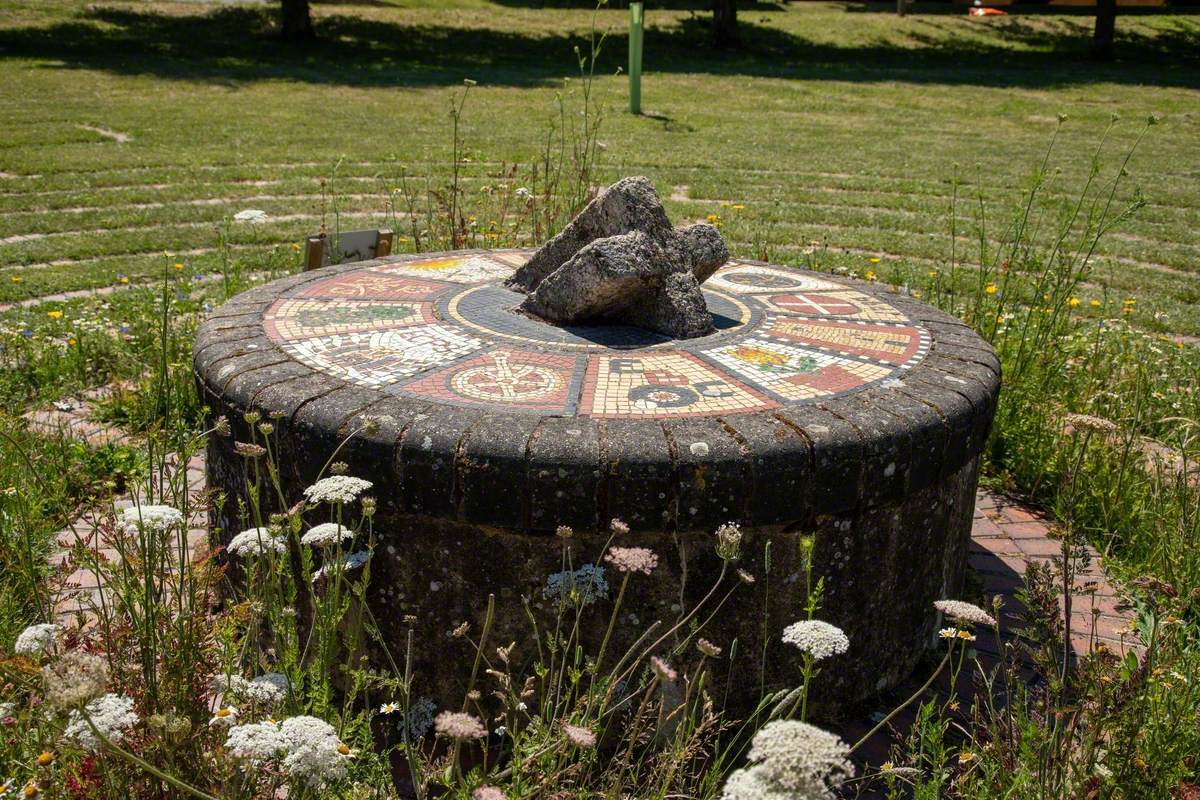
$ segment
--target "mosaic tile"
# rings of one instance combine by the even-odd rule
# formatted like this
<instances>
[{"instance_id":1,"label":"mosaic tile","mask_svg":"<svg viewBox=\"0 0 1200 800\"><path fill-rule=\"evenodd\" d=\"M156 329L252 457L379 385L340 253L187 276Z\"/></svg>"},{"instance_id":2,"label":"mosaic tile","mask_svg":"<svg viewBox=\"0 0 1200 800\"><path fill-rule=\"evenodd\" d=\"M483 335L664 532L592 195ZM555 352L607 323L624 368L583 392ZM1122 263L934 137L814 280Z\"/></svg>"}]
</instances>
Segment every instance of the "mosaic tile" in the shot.
<instances>
[{"instance_id":1,"label":"mosaic tile","mask_svg":"<svg viewBox=\"0 0 1200 800\"><path fill-rule=\"evenodd\" d=\"M772 408L778 404L689 353L679 352L665 352L653 354L631 354L627 356L592 355L589 359L579 413L599 417L681 417L739 413Z\"/></svg>"},{"instance_id":2,"label":"mosaic tile","mask_svg":"<svg viewBox=\"0 0 1200 800\"><path fill-rule=\"evenodd\" d=\"M423 300L455 285L450 283L387 274L366 269L346 273L305 285L293 296L322 299L404 300Z\"/></svg>"},{"instance_id":3,"label":"mosaic tile","mask_svg":"<svg viewBox=\"0 0 1200 800\"><path fill-rule=\"evenodd\" d=\"M851 290L844 291L802 292L759 296L758 300L772 310L785 314L819 317L837 317L872 321L905 322L906 318L901 312L884 302L862 292Z\"/></svg>"},{"instance_id":4,"label":"mosaic tile","mask_svg":"<svg viewBox=\"0 0 1200 800\"><path fill-rule=\"evenodd\" d=\"M683 341L632 327L599 323L556 327L520 311L523 296L504 287L502 281L529 258L531 250L505 250L371 265L305 284L274 303L263 315L263 331L294 359L322 373L361 386L452 405L553 415L589 415L607 418L663 418L718 415L760 410L859 390L917 364L929 349L929 334L884 299L809 272L731 261L706 282L704 294L716 328L711 335Z\"/></svg>"},{"instance_id":5,"label":"mosaic tile","mask_svg":"<svg viewBox=\"0 0 1200 800\"><path fill-rule=\"evenodd\" d=\"M335 334L376 330L380 331L433 323L432 308L428 303L356 300L328 301L306 298L279 300L269 308L264 319L264 331L273 340L288 340L319 337Z\"/></svg>"},{"instance_id":6,"label":"mosaic tile","mask_svg":"<svg viewBox=\"0 0 1200 800\"><path fill-rule=\"evenodd\" d=\"M767 390L788 401L805 400L832 395L862 386L884 378L893 373L895 369L883 365L851 360L817 350L799 348L765 339L749 338L739 343L704 351L705 356L731 371L743 381Z\"/></svg>"},{"instance_id":7,"label":"mosaic tile","mask_svg":"<svg viewBox=\"0 0 1200 800\"><path fill-rule=\"evenodd\" d=\"M725 291L740 295L769 293L832 290L846 289L843 285L788 269L753 265L743 265L731 261L731 265L724 266L704 284L707 288Z\"/></svg>"},{"instance_id":8,"label":"mosaic tile","mask_svg":"<svg viewBox=\"0 0 1200 800\"><path fill-rule=\"evenodd\" d=\"M791 342L846 354L852 354L900 366L909 365L928 348L921 330L912 326L844 321L776 317L764 330L767 336Z\"/></svg>"},{"instance_id":9,"label":"mosaic tile","mask_svg":"<svg viewBox=\"0 0 1200 800\"><path fill-rule=\"evenodd\" d=\"M514 272L515 267L490 256L479 255L462 256L403 262L383 267L374 267L373 271L391 275L402 275L416 277L427 277L458 283L479 283L487 281L501 281L506 279Z\"/></svg>"},{"instance_id":10,"label":"mosaic tile","mask_svg":"<svg viewBox=\"0 0 1200 800\"><path fill-rule=\"evenodd\" d=\"M474 352L483 346L483 342L447 326L435 324L405 329L339 334L283 343L283 349L298 360L328 374L359 386L378 388L442 365Z\"/></svg>"},{"instance_id":11,"label":"mosaic tile","mask_svg":"<svg viewBox=\"0 0 1200 800\"><path fill-rule=\"evenodd\" d=\"M511 349L498 349L457 363L452 367L425 375L399 389L400 394L460 405L479 407L501 407L507 410L522 410L564 415L574 413L582 377L582 361L577 357Z\"/></svg>"}]
</instances>

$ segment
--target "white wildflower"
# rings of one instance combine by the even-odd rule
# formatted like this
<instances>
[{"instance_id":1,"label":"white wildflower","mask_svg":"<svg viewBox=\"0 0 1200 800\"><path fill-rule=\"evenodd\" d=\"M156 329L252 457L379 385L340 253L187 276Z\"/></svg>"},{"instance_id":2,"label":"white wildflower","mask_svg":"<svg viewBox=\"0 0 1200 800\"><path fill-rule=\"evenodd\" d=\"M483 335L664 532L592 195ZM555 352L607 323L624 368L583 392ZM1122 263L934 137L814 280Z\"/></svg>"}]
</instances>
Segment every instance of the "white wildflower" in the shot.
<instances>
[{"instance_id":1,"label":"white wildflower","mask_svg":"<svg viewBox=\"0 0 1200 800\"><path fill-rule=\"evenodd\" d=\"M735 780L732 775L722 795L729 800L739 800L762 797L771 798L797 797L815 800L834 800L837 787L855 774L855 768L849 760L849 746L838 736L806 723L793 720L779 720L767 724L756 733L747 757L754 764Z\"/></svg>"},{"instance_id":2,"label":"white wildflower","mask_svg":"<svg viewBox=\"0 0 1200 800\"><path fill-rule=\"evenodd\" d=\"M409 741L414 741L425 736L433 726L435 714L437 710L436 704L431 698L422 696L412 701L405 718L397 727L402 729L406 727Z\"/></svg>"},{"instance_id":3,"label":"white wildflower","mask_svg":"<svg viewBox=\"0 0 1200 800\"><path fill-rule=\"evenodd\" d=\"M184 518L182 512L170 506L164 505L140 505L124 509L121 514L121 524L131 533L135 532L140 528L151 531L164 531L182 522Z\"/></svg>"},{"instance_id":4,"label":"white wildflower","mask_svg":"<svg viewBox=\"0 0 1200 800\"><path fill-rule=\"evenodd\" d=\"M282 536L277 535L267 528L255 527L246 530L234 536L227 546L227 551L235 555L242 556L261 555L269 552L284 553L287 548L286 543Z\"/></svg>"},{"instance_id":5,"label":"white wildflower","mask_svg":"<svg viewBox=\"0 0 1200 800\"><path fill-rule=\"evenodd\" d=\"M125 733L139 721L139 716L133 710L134 701L130 698L110 693L93 700L86 705L82 713L78 710L72 711L64 735L85 749L94 752L98 751L102 744L84 717L86 715L98 731L114 744L120 744L124 739Z\"/></svg>"},{"instance_id":6,"label":"white wildflower","mask_svg":"<svg viewBox=\"0 0 1200 800\"><path fill-rule=\"evenodd\" d=\"M257 209L245 209L234 214L233 219L240 222L256 223L266 221L268 217L265 211Z\"/></svg>"},{"instance_id":7,"label":"white wildflower","mask_svg":"<svg viewBox=\"0 0 1200 800\"><path fill-rule=\"evenodd\" d=\"M286 748L287 744L277 724L272 722L260 722L234 726L230 729L226 738L225 747L233 757L254 766L260 765L275 758Z\"/></svg>"},{"instance_id":8,"label":"white wildflower","mask_svg":"<svg viewBox=\"0 0 1200 800\"><path fill-rule=\"evenodd\" d=\"M317 788L343 780L347 775L346 761L351 752L339 739L334 728L322 720L309 716L299 716L284 720L280 726L280 732L285 744L285 755L281 766L288 775L304 781L309 787Z\"/></svg>"},{"instance_id":9,"label":"white wildflower","mask_svg":"<svg viewBox=\"0 0 1200 800\"><path fill-rule=\"evenodd\" d=\"M62 630L61 626L55 624L39 623L25 628L18 636L14 644L14 652L19 655L30 656L39 656L54 651L56 647L57 637Z\"/></svg>"},{"instance_id":10,"label":"white wildflower","mask_svg":"<svg viewBox=\"0 0 1200 800\"><path fill-rule=\"evenodd\" d=\"M342 572L347 573L358 569L365 565L370 559L371 555L370 551L357 551L346 556L342 562ZM315 582L322 578L331 571L331 565L324 565L313 572L312 581Z\"/></svg>"},{"instance_id":11,"label":"white wildflower","mask_svg":"<svg viewBox=\"0 0 1200 800\"><path fill-rule=\"evenodd\" d=\"M567 570L549 575L542 591L543 598L556 600L560 605L573 599L585 606L608 597L609 588L604 576L606 569L587 562L575 570Z\"/></svg>"},{"instance_id":12,"label":"white wildflower","mask_svg":"<svg viewBox=\"0 0 1200 800\"><path fill-rule=\"evenodd\" d=\"M837 627L820 620L804 620L791 624L783 630L782 640L786 643L791 644L819 661L831 656L845 653L849 647L849 640L845 633Z\"/></svg>"},{"instance_id":13,"label":"white wildflower","mask_svg":"<svg viewBox=\"0 0 1200 800\"><path fill-rule=\"evenodd\" d=\"M371 488L373 484L369 481L345 475L331 475L304 489L304 495L311 502L345 503L353 501L363 492Z\"/></svg>"},{"instance_id":14,"label":"white wildflower","mask_svg":"<svg viewBox=\"0 0 1200 800\"><path fill-rule=\"evenodd\" d=\"M232 726L236 721L238 713L236 708L232 706L225 706L217 710L209 721L210 726Z\"/></svg>"},{"instance_id":15,"label":"white wildflower","mask_svg":"<svg viewBox=\"0 0 1200 800\"><path fill-rule=\"evenodd\" d=\"M438 734L456 740L466 740L483 738L488 734L482 723L477 717L465 712L442 711L434 720L435 728Z\"/></svg>"},{"instance_id":16,"label":"white wildflower","mask_svg":"<svg viewBox=\"0 0 1200 800\"><path fill-rule=\"evenodd\" d=\"M45 699L51 706L61 709L76 708L104 694L108 677L108 663L103 657L74 649L42 667L42 675L45 688Z\"/></svg>"},{"instance_id":17,"label":"white wildflower","mask_svg":"<svg viewBox=\"0 0 1200 800\"><path fill-rule=\"evenodd\" d=\"M316 547L327 547L353 538L354 531L339 524L330 522L315 525L301 537L301 542L306 545Z\"/></svg>"},{"instance_id":18,"label":"white wildflower","mask_svg":"<svg viewBox=\"0 0 1200 800\"><path fill-rule=\"evenodd\" d=\"M956 600L939 600L934 602L934 607L940 612L946 616L957 621L966 623L993 626L997 624L995 619L985 610L973 604Z\"/></svg>"},{"instance_id":19,"label":"white wildflower","mask_svg":"<svg viewBox=\"0 0 1200 800\"><path fill-rule=\"evenodd\" d=\"M530 189L524 187L520 187L515 190L515 196L523 200L529 200L533 198L533 194Z\"/></svg>"}]
</instances>

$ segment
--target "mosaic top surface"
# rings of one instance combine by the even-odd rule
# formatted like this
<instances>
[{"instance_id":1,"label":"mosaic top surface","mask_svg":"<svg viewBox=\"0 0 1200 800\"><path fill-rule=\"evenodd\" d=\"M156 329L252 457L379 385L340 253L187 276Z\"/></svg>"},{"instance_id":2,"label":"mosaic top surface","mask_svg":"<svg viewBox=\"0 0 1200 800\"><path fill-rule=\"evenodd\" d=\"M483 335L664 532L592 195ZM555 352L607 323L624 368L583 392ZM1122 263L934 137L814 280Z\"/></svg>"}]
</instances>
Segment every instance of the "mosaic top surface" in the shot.
<instances>
[{"instance_id":1,"label":"mosaic top surface","mask_svg":"<svg viewBox=\"0 0 1200 800\"><path fill-rule=\"evenodd\" d=\"M523 296L503 288L503 282L533 251L494 251L371 265L302 284L275 299L263 317L264 333L297 362L350 384L401 397L472 408L544 415L648 419L727 415L827 399L899 377L922 360L930 347L928 331L882 299L832 279L786 268L730 261L703 285L717 331L708 336L679 342L641 329L619 326L554 326L517 311Z\"/></svg>"}]
</instances>

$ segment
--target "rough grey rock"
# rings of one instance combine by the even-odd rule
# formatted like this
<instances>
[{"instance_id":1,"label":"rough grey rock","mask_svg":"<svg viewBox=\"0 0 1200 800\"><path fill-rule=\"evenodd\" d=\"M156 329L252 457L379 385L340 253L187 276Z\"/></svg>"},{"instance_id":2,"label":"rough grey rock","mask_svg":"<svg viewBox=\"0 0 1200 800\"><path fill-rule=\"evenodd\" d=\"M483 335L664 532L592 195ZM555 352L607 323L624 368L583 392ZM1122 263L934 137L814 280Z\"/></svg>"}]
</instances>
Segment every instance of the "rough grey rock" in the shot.
<instances>
[{"instance_id":1,"label":"rough grey rock","mask_svg":"<svg viewBox=\"0 0 1200 800\"><path fill-rule=\"evenodd\" d=\"M568 324L602 320L634 325L678 338L692 338L713 332L714 327L699 286L728 259L728 250L717 228L704 223L673 229L651 182L643 177L624 178L601 192L569 225L535 254L508 282L509 287L528 295L521 308L547 320Z\"/></svg>"}]
</instances>

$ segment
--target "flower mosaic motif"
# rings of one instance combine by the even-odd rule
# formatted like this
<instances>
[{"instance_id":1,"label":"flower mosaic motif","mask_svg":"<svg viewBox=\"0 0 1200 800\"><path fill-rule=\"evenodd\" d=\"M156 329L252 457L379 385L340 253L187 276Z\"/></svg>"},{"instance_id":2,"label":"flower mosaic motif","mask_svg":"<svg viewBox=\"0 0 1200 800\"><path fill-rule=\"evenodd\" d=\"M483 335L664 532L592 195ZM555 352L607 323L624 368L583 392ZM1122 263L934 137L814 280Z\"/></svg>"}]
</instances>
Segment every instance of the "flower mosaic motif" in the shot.
<instances>
[{"instance_id":1,"label":"flower mosaic motif","mask_svg":"<svg viewBox=\"0 0 1200 800\"><path fill-rule=\"evenodd\" d=\"M682 341L632 325L586 323L554 325L521 312L526 295L504 287L504 282L530 260L532 250L505 250L369 263L303 284L276 300L263 317L264 332L292 359L351 384L396 396L455 406L549 416L585 416L614 419L670 419L766 411L792 404L818 401L897 378L920 362L930 347L929 333L884 299L833 278L781 267L730 261L719 267L704 286L704 300L714 326L709 334Z\"/></svg>"}]
</instances>

